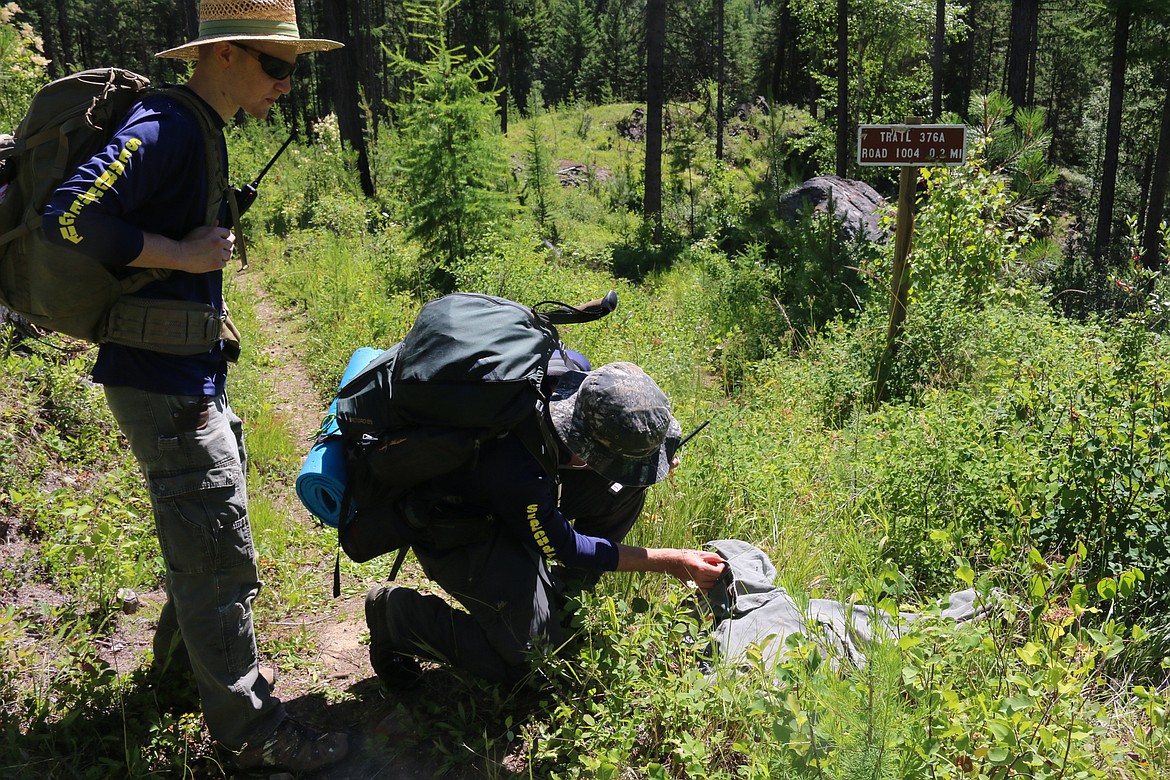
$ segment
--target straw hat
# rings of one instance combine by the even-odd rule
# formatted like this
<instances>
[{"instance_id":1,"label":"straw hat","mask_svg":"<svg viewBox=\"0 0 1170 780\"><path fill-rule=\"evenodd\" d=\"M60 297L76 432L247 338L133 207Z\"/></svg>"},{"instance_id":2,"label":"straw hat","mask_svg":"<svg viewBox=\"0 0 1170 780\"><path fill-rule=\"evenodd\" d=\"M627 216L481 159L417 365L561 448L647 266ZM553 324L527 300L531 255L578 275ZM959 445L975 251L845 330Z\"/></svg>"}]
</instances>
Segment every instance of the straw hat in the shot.
<instances>
[{"instance_id":1,"label":"straw hat","mask_svg":"<svg viewBox=\"0 0 1170 780\"><path fill-rule=\"evenodd\" d=\"M302 39L299 34L294 0L201 0L199 16L199 37L187 43L158 53L157 57L190 60L197 59L199 45L224 41L269 41L292 47L298 53L329 50L343 47L342 43L325 39Z\"/></svg>"}]
</instances>

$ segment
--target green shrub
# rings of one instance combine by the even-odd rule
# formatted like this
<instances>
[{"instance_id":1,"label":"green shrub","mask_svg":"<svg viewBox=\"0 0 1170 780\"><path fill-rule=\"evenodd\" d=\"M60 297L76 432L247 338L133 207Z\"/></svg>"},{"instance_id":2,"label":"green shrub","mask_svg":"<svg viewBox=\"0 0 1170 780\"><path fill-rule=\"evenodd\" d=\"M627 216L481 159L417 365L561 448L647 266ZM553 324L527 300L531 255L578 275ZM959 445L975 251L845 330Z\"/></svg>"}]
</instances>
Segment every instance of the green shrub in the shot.
<instances>
[{"instance_id":1,"label":"green shrub","mask_svg":"<svg viewBox=\"0 0 1170 780\"><path fill-rule=\"evenodd\" d=\"M329 115L314 124L308 137L291 144L273 164L258 188L258 196L244 218L245 237L249 240L259 239L262 233L283 236L294 230L313 226L348 234L377 224L382 220L378 207L362 198L356 170L356 154L341 142L336 116ZM269 162L291 131L279 112L266 122L247 120L231 127L227 134L234 184L250 183Z\"/></svg>"},{"instance_id":2,"label":"green shrub","mask_svg":"<svg viewBox=\"0 0 1170 780\"><path fill-rule=\"evenodd\" d=\"M545 660L540 671L552 683L551 711L525 728L532 772L554 778L655 777L851 779L861 777L999 778L1025 772L1037 777L1116 777L1137 769L1136 777L1158 777L1170 767L1165 694L1140 687L1122 700L1104 678L1127 645L1144 641L1143 633L1111 620L1089 629L1082 621L1131 595L1137 577L1123 576L1088 587L1079 579L1076 555L1052 565L1032 549L1014 559L999 556L985 577L964 566L953 572L961 584L976 586L991 606L982 618L962 625L941 617L939 605L929 604L915 620L899 619L895 602L887 602L900 636L867 645L864 667L831 657L815 638L790 636L780 662L771 666L752 650L738 669L711 663L707 636L712 624L692 611L687 600L672 592L653 600L607 595L582 594L571 624L575 632L560 658ZM991 591L990 582L1001 578L1011 589ZM878 594L885 587L875 582L862 590Z\"/></svg>"},{"instance_id":3,"label":"green shrub","mask_svg":"<svg viewBox=\"0 0 1170 780\"><path fill-rule=\"evenodd\" d=\"M0 6L0 71L4 74L0 81L0 132L13 132L23 117L35 92L47 82L46 68L48 61L43 55L43 42L29 24L15 24L13 18L21 10L14 2Z\"/></svg>"},{"instance_id":4,"label":"green shrub","mask_svg":"<svg viewBox=\"0 0 1170 780\"><path fill-rule=\"evenodd\" d=\"M480 90L492 68L491 57L481 54L469 59L457 48L447 46L446 16L456 3L451 0L407 3L408 11L420 27L429 60L418 64L399 51L392 60L399 73L415 77L410 100L399 104L398 188L404 199L409 232L428 252L431 265L431 283L445 292L452 291L451 266L471 253L485 229L503 224L507 206L498 184L506 178L506 160L495 119L495 92Z\"/></svg>"},{"instance_id":5,"label":"green shrub","mask_svg":"<svg viewBox=\"0 0 1170 780\"><path fill-rule=\"evenodd\" d=\"M1128 615L1148 615L1164 626L1170 601L1170 551L1167 547L1170 512L1170 468L1164 438L1170 424L1170 378L1165 360L1126 361L1102 344L1083 351L1084 363L1059 375L1042 365L1019 364L1011 399L1020 434L1005 440L1009 456L1023 450L1035 458L1029 471L1014 475L1005 485L1007 505L1021 524L1027 524L1032 540L1048 552L1067 554L1081 542L1088 550L1084 562L1091 577L1110 577L1135 567L1146 575L1136 603L1126 608Z\"/></svg>"},{"instance_id":6,"label":"green shrub","mask_svg":"<svg viewBox=\"0 0 1170 780\"><path fill-rule=\"evenodd\" d=\"M1129 597L1137 577L1125 576L1094 584L1081 581L1077 552L1060 563L1048 563L1035 548L1009 558L1007 546L999 546L992 560L999 570L977 580L972 569L962 566L955 573L960 581L990 595L989 582L1000 581L1011 590L992 593L994 606L984 619L962 626L929 617L911 624L897 643L902 667L901 676L911 713L893 749L901 756L901 777L992 778L1025 775L1049 778L1130 776L1153 778L1165 772L1169 758L1163 698L1119 697L1108 681L1125 646L1143 641L1143 632L1112 620L1095 620L1096 628L1087 625L1091 613L1111 613L1115 601Z\"/></svg>"},{"instance_id":7,"label":"green shrub","mask_svg":"<svg viewBox=\"0 0 1170 780\"><path fill-rule=\"evenodd\" d=\"M737 254L725 255L706 242L698 242L681 255L684 260L700 266L709 277L711 318L720 336L715 359L728 389L739 388L749 363L768 357L778 349L795 349L808 343L812 334L835 317L848 318L857 314L867 294L857 269L871 265L872 247L864 240L847 241L843 236L841 222L831 216L808 213L794 223L778 222L767 231L767 240L750 244Z\"/></svg>"},{"instance_id":8,"label":"green shrub","mask_svg":"<svg viewBox=\"0 0 1170 780\"><path fill-rule=\"evenodd\" d=\"M533 770L539 776L566 778L617 778L632 773L643 777L764 778L784 764L773 764L770 706L774 699L766 690L754 697L738 693L733 680L707 680L699 667L705 656L700 623L674 595L654 610L645 599L628 600L585 594L573 619L572 657L546 662L544 672L553 683L554 703L547 722L533 724L527 734Z\"/></svg>"}]
</instances>

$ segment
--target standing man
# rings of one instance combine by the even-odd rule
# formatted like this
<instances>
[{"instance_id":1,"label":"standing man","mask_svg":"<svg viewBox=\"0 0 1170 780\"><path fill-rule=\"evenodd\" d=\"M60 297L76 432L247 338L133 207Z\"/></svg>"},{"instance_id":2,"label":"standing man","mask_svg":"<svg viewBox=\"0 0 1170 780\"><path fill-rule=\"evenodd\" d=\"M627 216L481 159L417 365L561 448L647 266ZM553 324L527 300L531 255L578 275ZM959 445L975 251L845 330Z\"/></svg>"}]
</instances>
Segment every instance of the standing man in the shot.
<instances>
[{"instance_id":1,"label":"standing man","mask_svg":"<svg viewBox=\"0 0 1170 780\"><path fill-rule=\"evenodd\" d=\"M664 572L707 591L715 583L725 566L718 553L693 550L636 547L621 543L644 506L644 488L663 479L675 465L681 430L670 411L668 399L652 378L632 363L617 362L587 372L570 370L561 376L550 399L550 416L560 444L560 485L549 477L519 439L511 434L485 443L472 463L423 484L408 495L401 509L413 526L433 528L434 542L412 545L424 572L465 608L456 610L441 598L403 587L372 589L366 599L366 616L371 635L370 653L373 670L389 687L409 687L422 673L415 656L446 663L493 682L514 685L528 673L532 650L538 646L559 647L564 638L558 613L566 583L590 587L605 570Z\"/></svg>"},{"instance_id":2,"label":"standing man","mask_svg":"<svg viewBox=\"0 0 1170 780\"><path fill-rule=\"evenodd\" d=\"M103 343L93 372L149 484L156 529L166 566L166 596L154 642L156 667L190 663L205 719L226 770L310 772L343 759L349 747L346 734L320 734L290 719L260 672L252 616L253 603L261 587L247 511L242 423L230 408L225 391L227 367L235 345L210 336L210 343L167 353L150 348L152 331L169 330L168 306L207 306L213 322L227 320L222 291L223 273L236 244L226 199L227 153L221 129L240 109L261 120L289 87L298 54L339 48L340 42L299 38L294 0L202 0L198 38L156 56L197 62L186 85L149 94L129 110L108 146L83 165L57 190L44 212L45 233L125 276L142 269L158 269L157 279L135 293L147 309L144 342ZM222 200L217 224L208 216L217 200Z\"/></svg>"}]
</instances>

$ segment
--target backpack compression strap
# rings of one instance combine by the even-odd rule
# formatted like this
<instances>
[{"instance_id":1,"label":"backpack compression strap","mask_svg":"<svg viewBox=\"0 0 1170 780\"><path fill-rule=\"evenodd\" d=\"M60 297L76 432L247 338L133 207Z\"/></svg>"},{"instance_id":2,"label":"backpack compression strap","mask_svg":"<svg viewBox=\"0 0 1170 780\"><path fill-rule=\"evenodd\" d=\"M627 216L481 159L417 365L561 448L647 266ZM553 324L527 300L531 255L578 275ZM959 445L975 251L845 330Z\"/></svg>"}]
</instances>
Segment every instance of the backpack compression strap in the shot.
<instances>
[{"instance_id":1,"label":"backpack compression strap","mask_svg":"<svg viewBox=\"0 0 1170 780\"><path fill-rule=\"evenodd\" d=\"M221 318L216 308L206 304L135 297L130 294L150 282L167 276L170 272L154 269L151 274L136 275L110 311L103 341L176 355L195 355L207 352L221 339L225 342L224 351L228 361L235 362L240 353L240 334L226 312ZM181 103L198 119L204 140L209 192L204 224L216 225L223 201L228 200L233 229L236 234L241 258L241 268L247 268L246 252L237 204L226 177L219 144L222 135L212 122L200 100L181 88L167 88L158 90Z\"/></svg>"}]
</instances>

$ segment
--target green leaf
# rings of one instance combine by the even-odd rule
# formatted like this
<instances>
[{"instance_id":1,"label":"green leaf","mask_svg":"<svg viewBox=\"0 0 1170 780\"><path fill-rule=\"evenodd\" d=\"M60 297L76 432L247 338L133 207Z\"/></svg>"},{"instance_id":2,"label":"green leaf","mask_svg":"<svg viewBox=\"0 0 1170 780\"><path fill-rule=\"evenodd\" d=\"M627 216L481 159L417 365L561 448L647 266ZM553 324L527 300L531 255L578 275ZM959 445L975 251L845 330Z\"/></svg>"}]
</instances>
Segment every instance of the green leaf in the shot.
<instances>
[{"instance_id":1,"label":"green leaf","mask_svg":"<svg viewBox=\"0 0 1170 780\"><path fill-rule=\"evenodd\" d=\"M1111 600L1116 597L1118 589L1117 581L1113 578L1106 578L1097 582L1097 591L1099 596L1105 600Z\"/></svg>"},{"instance_id":2,"label":"green leaf","mask_svg":"<svg viewBox=\"0 0 1170 780\"><path fill-rule=\"evenodd\" d=\"M1023 647L1016 649L1016 654L1027 664L1031 666L1037 665L1041 662L1043 654L1043 648L1039 645L1033 642L1029 641Z\"/></svg>"},{"instance_id":3,"label":"green leaf","mask_svg":"<svg viewBox=\"0 0 1170 780\"><path fill-rule=\"evenodd\" d=\"M1035 598L1042 598L1046 595L1048 583L1046 578L1036 574L1031 580L1029 591L1029 595Z\"/></svg>"},{"instance_id":4,"label":"green leaf","mask_svg":"<svg viewBox=\"0 0 1170 780\"><path fill-rule=\"evenodd\" d=\"M988 749L988 760L992 763L998 765L1003 765L1009 763L1011 756L1011 752L1006 748L995 746Z\"/></svg>"},{"instance_id":5,"label":"green leaf","mask_svg":"<svg viewBox=\"0 0 1170 780\"><path fill-rule=\"evenodd\" d=\"M1034 702L1033 698L1025 694L1018 694L1004 699L1004 703L1009 713L1013 713L1020 710L1030 708Z\"/></svg>"},{"instance_id":6,"label":"green leaf","mask_svg":"<svg viewBox=\"0 0 1170 780\"><path fill-rule=\"evenodd\" d=\"M1131 569L1122 573L1119 578L1118 590L1122 598L1127 598L1133 594L1136 589L1137 582L1145 577L1139 570Z\"/></svg>"}]
</instances>

